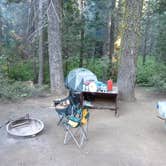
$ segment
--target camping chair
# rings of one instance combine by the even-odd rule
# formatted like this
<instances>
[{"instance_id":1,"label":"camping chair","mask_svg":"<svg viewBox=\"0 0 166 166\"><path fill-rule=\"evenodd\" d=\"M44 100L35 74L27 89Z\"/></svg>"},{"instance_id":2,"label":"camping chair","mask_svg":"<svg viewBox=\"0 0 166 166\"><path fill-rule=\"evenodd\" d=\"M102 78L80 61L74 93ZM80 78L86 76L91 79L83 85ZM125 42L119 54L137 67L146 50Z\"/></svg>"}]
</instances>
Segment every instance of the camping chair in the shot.
<instances>
[{"instance_id":1,"label":"camping chair","mask_svg":"<svg viewBox=\"0 0 166 166\"><path fill-rule=\"evenodd\" d=\"M80 102L80 94L73 91L70 91L69 94L69 96L63 99L59 100L54 100L54 104L56 112L58 113L59 121L57 125L60 125L62 121L68 117L68 116L73 115L74 115L80 106L81 105Z\"/></svg>"},{"instance_id":2,"label":"camping chair","mask_svg":"<svg viewBox=\"0 0 166 166\"><path fill-rule=\"evenodd\" d=\"M63 123L65 128L65 133L64 144L67 144L72 138L76 144L78 148L81 148L82 144L83 146L84 140L85 142L88 138L88 134L87 136L88 130L89 113L89 112L87 108L82 108L76 111L78 112L74 115L69 116L66 122Z\"/></svg>"},{"instance_id":3,"label":"camping chair","mask_svg":"<svg viewBox=\"0 0 166 166\"><path fill-rule=\"evenodd\" d=\"M58 115L59 119L59 120L57 124L59 126L65 117L66 117L72 114L71 111L71 107L69 97L59 100L55 100L54 103L55 109Z\"/></svg>"}]
</instances>

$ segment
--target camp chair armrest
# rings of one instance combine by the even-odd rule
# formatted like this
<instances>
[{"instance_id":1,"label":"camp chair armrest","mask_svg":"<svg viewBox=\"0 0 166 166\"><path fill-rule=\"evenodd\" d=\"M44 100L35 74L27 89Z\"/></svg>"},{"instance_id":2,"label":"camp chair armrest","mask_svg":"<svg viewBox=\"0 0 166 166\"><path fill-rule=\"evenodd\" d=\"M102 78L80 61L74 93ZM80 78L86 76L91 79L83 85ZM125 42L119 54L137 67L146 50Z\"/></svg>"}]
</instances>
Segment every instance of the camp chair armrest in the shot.
<instances>
[{"instance_id":1,"label":"camp chair armrest","mask_svg":"<svg viewBox=\"0 0 166 166\"><path fill-rule=\"evenodd\" d=\"M65 97L67 98L54 100L53 99L54 105L55 106L61 103L62 102L67 101L65 100L69 100L69 97Z\"/></svg>"}]
</instances>

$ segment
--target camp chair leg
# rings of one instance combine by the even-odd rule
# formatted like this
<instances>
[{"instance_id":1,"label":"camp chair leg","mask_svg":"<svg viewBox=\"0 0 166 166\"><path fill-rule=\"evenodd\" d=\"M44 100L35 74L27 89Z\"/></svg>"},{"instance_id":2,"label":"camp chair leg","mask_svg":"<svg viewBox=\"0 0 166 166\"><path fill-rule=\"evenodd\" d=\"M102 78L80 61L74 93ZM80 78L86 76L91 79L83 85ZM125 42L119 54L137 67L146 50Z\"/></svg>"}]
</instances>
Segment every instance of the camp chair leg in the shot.
<instances>
[{"instance_id":1,"label":"camp chair leg","mask_svg":"<svg viewBox=\"0 0 166 166\"><path fill-rule=\"evenodd\" d=\"M72 136L68 134L71 134L67 131L70 130L68 126L68 130L66 129L67 130L65 134L64 144L67 144L70 140L72 137ZM74 137L78 132L79 130L78 129L73 133L72 131L72 133Z\"/></svg>"},{"instance_id":2,"label":"camp chair leg","mask_svg":"<svg viewBox=\"0 0 166 166\"><path fill-rule=\"evenodd\" d=\"M87 141L88 139L88 122L86 125L82 126L81 125L82 131L84 134L86 138Z\"/></svg>"},{"instance_id":3,"label":"camp chair leg","mask_svg":"<svg viewBox=\"0 0 166 166\"><path fill-rule=\"evenodd\" d=\"M77 141L77 139L75 138L74 134L71 132L71 130L69 129L69 126L66 127L66 129L67 130L65 135L64 144L67 144L67 142L70 140L70 138L73 138L73 139L78 147L79 149L81 147L78 141ZM70 136L70 138L68 138L68 135ZM69 134L70 134L70 135Z\"/></svg>"},{"instance_id":4,"label":"camp chair leg","mask_svg":"<svg viewBox=\"0 0 166 166\"><path fill-rule=\"evenodd\" d=\"M80 142L80 146L82 146L84 142L84 140L87 140L86 134L83 128L81 126L81 137L82 135Z\"/></svg>"},{"instance_id":5,"label":"camp chair leg","mask_svg":"<svg viewBox=\"0 0 166 166\"><path fill-rule=\"evenodd\" d=\"M82 133L81 134L82 136L80 144L82 145L84 142L85 141L89 140L88 139L87 130L88 132L88 126L86 124L85 128L83 127L81 127L81 131Z\"/></svg>"},{"instance_id":6,"label":"camp chair leg","mask_svg":"<svg viewBox=\"0 0 166 166\"><path fill-rule=\"evenodd\" d=\"M83 128L85 127L81 127L81 131L83 136L87 139L88 138L87 134L86 129Z\"/></svg>"},{"instance_id":7,"label":"camp chair leg","mask_svg":"<svg viewBox=\"0 0 166 166\"><path fill-rule=\"evenodd\" d=\"M61 116L61 118L59 115L60 120L58 121L57 125L58 127L61 123L64 117L65 116Z\"/></svg>"}]
</instances>

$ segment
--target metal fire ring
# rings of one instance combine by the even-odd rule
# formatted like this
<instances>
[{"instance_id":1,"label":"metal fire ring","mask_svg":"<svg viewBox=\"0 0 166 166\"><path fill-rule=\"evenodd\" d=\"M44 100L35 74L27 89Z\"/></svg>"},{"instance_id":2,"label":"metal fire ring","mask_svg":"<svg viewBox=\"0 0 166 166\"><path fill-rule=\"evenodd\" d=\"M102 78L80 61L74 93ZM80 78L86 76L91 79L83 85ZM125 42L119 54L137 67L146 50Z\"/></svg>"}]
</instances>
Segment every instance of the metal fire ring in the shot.
<instances>
[{"instance_id":1,"label":"metal fire ring","mask_svg":"<svg viewBox=\"0 0 166 166\"><path fill-rule=\"evenodd\" d=\"M23 137L34 136L41 132L44 128L44 124L41 120L37 119L30 118L26 119L23 119L18 122L18 119L16 123L16 121L12 121L7 124L6 127L7 132L11 135L16 136Z\"/></svg>"}]
</instances>

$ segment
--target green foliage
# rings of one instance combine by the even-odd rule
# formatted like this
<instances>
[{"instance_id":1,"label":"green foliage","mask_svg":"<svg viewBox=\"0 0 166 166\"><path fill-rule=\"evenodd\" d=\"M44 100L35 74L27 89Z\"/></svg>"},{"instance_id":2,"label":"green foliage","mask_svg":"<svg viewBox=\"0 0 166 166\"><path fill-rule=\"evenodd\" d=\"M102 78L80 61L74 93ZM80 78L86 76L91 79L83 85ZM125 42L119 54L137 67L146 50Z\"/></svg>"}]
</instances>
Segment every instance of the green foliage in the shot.
<instances>
[{"instance_id":1,"label":"green foliage","mask_svg":"<svg viewBox=\"0 0 166 166\"><path fill-rule=\"evenodd\" d=\"M21 98L19 97L23 97L30 96L29 91L29 89L25 86L23 85L19 82L11 82L6 79L1 79L0 84L0 98L3 99L15 100Z\"/></svg>"},{"instance_id":2,"label":"green foliage","mask_svg":"<svg viewBox=\"0 0 166 166\"><path fill-rule=\"evenodd\" d=\"M86 67L96 74L96 75L98 79L98 80L102 80L104 81L110 78L109 73L110 73L109 70L109 58L106 56L105 56L101 58L89 58L87 61L87 65Z\"/></svg>"},{"instance_id":3,"label":"green foliage","mask_svg":"<svg viewBox=\"0 0 166 166\"><path fill-rule=\"evenodd\" d=\"M152 82L154 87L159 90L165 91L166 93L166 66L163 64L157 64L159 65L156 69L156 73L155 74L151 79Z\"/></svg>"},{"instance_id":4,"label":"green foliage","mask_svg":"<svg viewBox=\"0 0 166 166\"><path fill-rule=\"evenodd\" d=\"M76 57L72 56L66 59L64 59L64 71L65 75L64 73L65 77L66 77L69 72L70 71L74 69L79 67L79 56L74 56Z\"/></svg>"},{"instance_id":5,"label":"green foliage","mask_svg":"<svg viewBox=\"0 0 166 166\"><path fill-rule=\"evenodd\" d=\"M157 60L162 62L162 61L166 63L166 55L165 57L166 49L165 45L166 41L166 18L165 20L166 16L166 1L164 0L154 0L156 1L152 1L154 6L153 7L153 17L151 17L152 19L156 17L157 19L153 22L152 23L152 28L153 26L155 27L156 31L155 38L156 42L155 44L155 48ZM158 26L154 26L155 25L156 25ZM153 35L154 31L152 34Z\"/></svg>"},{"instance_id":6,"label":"green foliage","mask_svg":"<svg viewBox=\"0 0 166 166\"><path fill-rule=\"evenodd\" d=\"M155 57L150 56L148 57L147 57L145 65L142 65L142 57L140 57L138 58L137 71L137 84L141 85L142 86L148 86L157 88L158 90L162 90L166 91L166 68L165 64L157 61Z\"/></svg>"},{"instance_id":7,"label":"green foliage","mask_svg":"<svg viewBox=\"0 0 166 166\"><path fill-rule=\"evenodd\" d=\"M49 61L48 63L46 59L45 61L44 68L44 83L46 84L50 84L50 79L49 66Z\"/></svg>"},{"instance_id":8,"label":"green foliage","mask_svg":"<svg viewBox=\"0 0 166 166\"><path fill-rule=\"evenodd\" d=\"M31 61L26 61L24 62L20 62L16 64L15 65L10 67L9 72L8 74L9 78L19 81L23 81L34 80L34 74L33 70L32 63Z\"/></svg>"},{"instance_id":9,"label":"green foliage","mask_svg":"<svg viewBox=\"0 0 166 166\"><path fill-rule=\"evenodd\" d=\"M106 56L105 56L101 58L90 58L84 59L84 63L83 61L84 66L82 66L90 70L94 73L95 73L98 79L101 80L108 80L106 79L110 78L109 73L109 58ZM65 75L66 77L70 70L80 67L79 66L79 58L78 56L76 57L72 57L68 58L66 62L67 64L67 70Z\"/></svg>"},{"instance_id":10,"label":"green foliage","mask_svg":"<svg viewBox=\"0 0 166 166\"><path fill-rule=\"evenodd\" d=\"M15 81L6 79L1 77L0 82L0 99L3 100L5 99L15 101L21 99L21 98L30 97L43 96L44 91L48 88L46 87L35 87L28 84L30 83L25 82Z\"/></svg>"},{"instance_id":11,"label":"green foliage","mask_svg":"<svg viewBox=\"0 0 166 166\"><path fill-rule=\"evenodd\" d=\"M67 0L69 1L65 1L63 5L63 11L62 28L62 34L63 32L62 39L62 43L63 43L62 47L63 55L65 59L72 56L72 55L76 55L79 51L80 45L80 29L82 25L82 24L80 21L80 15L77 2L76 0Z\"/></svg>"},{"instance_id":12,"label":"green foliage","mask_svg":"<svg viewBox=\"0 0 166 166\"><path fill-rule=\"evenodd\" d=\"M153 86L152 82L151 81L152 76L154 75L156 71L155 72L156 68L156 62L154 57L147 57L147 59L145 65L142 65L142 57L138 57L137 70L137 83L143 86Z\"/></svg>"},{"instance_id":13,"label":"green foliage","mask_svg":"<svg viewBox=\"0 0 166 166\"><path fill-rule=\"evenodd\" d=\"M166 63L166 46L165 48L166 40L166 18L165 20L166 16L166 13L163 14L159 16L160 22L158 28L158 32L156 45L157 59L160 61L162 61Z\"/></svg>"}]
</instances>

